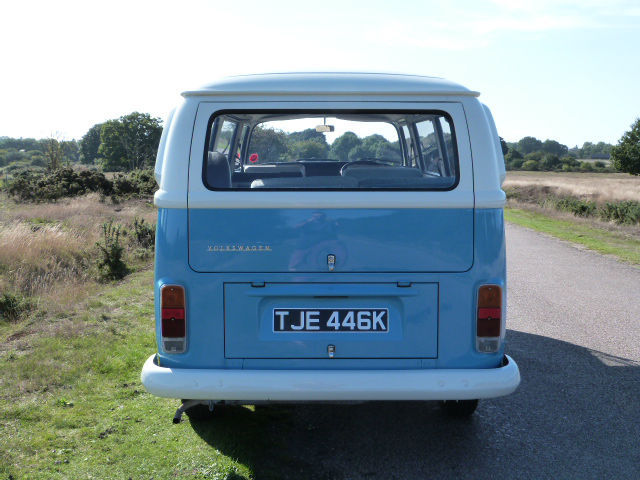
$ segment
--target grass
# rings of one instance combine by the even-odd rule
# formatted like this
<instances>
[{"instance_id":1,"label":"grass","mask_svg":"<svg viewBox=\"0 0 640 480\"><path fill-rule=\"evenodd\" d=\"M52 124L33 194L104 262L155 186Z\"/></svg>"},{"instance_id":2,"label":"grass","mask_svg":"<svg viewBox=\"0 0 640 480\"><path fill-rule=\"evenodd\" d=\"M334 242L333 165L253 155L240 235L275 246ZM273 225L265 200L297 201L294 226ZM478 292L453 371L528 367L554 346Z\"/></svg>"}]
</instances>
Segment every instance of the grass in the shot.
<instances>
[{"instance_id":1,"label":"grass","mask_svg":"<svg viewBox=\"0 0 640 480\"><path fill-rule=\"evenodd\" d=\"M533 185L553 187L559 189L561 193L577 196L587 196L594 200L605 201L631 200L640 201L640 176L633 176L622 173L588 173L566 172L538 172L508 171L504 184L504 188L529 186Z\"/></svg>"},{"instance_id":2,"label":"grass","mask_svg":"<svg viewBox=\"0 0 640 480\"><path fill-rule=\"evenodd\" d=\"M230 413L208 421L192 422L186 418L179 426L171 423L179 401L159 398L146 393L138 378L142 364L156 349L153 321L153 271L136 272L116 286L104 286L67 314L0 324L0 372L0 479L165 479L172 478L237 480L241 479L330 478L319 464L299 458L297 450L288 443L295 429L290 418L292 410L288 407L234 407Z\"/></svg>"},{"instance_id":3,"label":"grass","mask_svg":"<svg viewBox=\"0 0 640 480\"><path fill-rule=\"evenodd\" d=\"M189 421L173 427L171 420L177 401L157 398L144 392L139 380L141 364L156 349L153 328L152 271L136 273L114 289L106 288L88 300L87 304L63 318L39 320L47 327L36 324L2 325L1 334L6 341L0 356L0 368L3 373L0 386L0 422L3 433L0 437L0 478L28 479L73 478L240 478L251 476L248 468L212 448L190 426Z\"/></svg>"},{"instance_id":4,"label":"grass","mask_svg":"<svg viewBox=\"0 0 640 480\"><path fill-rule=\"evenodd\" d=\"M96 242L102 239L102 224L111 220L124 225L133 233L133 223L139 218L152 222L156 212L147 200L131 200L121 204L114 204L94 194L48 203L30 204L18 203L0 192L0 284L0 293L28 297L33 305L49 311L64 312L68 307L80 301L99 286L95 280L99 277L95 263L98 252ZM135 269L148 263L131 234L126 240L128 260ZM4 318L0 312L0 323Z\"/></svg>"},{"instance_id":5,"label":"grass","mask_svg":"<svg viewBox=\"0 0 640 480\"><path fill-rule=\"evenodd\" d=\"M595 227L588 224L566 219L554 218L539 212L515 208L505 208L505 219L510 222L558 237L558 238L582 245L590 249L606 255L613 255L626 262L634 264L640 264L640 240L631 236Z\"/></svg>"}]
</instances>

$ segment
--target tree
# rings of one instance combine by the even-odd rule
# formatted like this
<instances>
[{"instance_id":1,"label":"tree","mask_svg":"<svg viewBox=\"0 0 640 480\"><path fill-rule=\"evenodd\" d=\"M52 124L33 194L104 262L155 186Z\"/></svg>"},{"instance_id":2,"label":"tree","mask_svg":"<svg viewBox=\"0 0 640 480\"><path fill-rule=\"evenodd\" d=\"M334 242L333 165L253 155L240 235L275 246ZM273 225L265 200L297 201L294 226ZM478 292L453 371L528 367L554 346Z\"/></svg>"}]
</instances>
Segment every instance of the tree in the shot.
<instances>
[{"instance_id":1,"label":"tree","mask_svg":"<svg viewBox=\"0 0 640 480\"><path fill-rule=\"evenodd\" d=\"M134 112L115 120L109 120L102 125L100 137L101 143L98 152L103 158L102 165L105 170L110 171L133 170L153 166L162 130L160 119L154 118L147 114Z\"/></svg>"},{"instance_id":2,"label":"tree","mask_svg":"<svg viewBox=\"0 0 640 480\"><path fill-rule=\"evenodd\" d=\"M543 158L540 162L540 167L544 170L554 170L560 167L561 163L557 155L547 154Z\"/></svg>"},{"instance_id":3,"label":"tree","mask_svg":"<svg viewBox=\"0 0 640 480\"><path fill-rule=\"evenodd\" d=\"M509 147L505 141L502 137L499 137L501 148L504 157L509 151Z\"/></svg>"},{"instance_id":4,"label":"tree","mask_svg":"<svg viewBox=\"0 0 640 480\"><path fill-rule=\"evenodd\" d=\"M517 150L524 155L537 151L541 150L543 145L541 141L534 137L528 136L518 141L517 146Z\"/></svg>"},{"instance_id":5,"label":"tree","mask_svg":"<svg viewBox=\"0 0 640 480\"><path fill-rule=\"evenodd\" d=\"M93 164L97 158L101 140L100 136L103 124L99 123L92 126L82 138L80 141L80 158L82 163L87 164Z\"/></svg>"},{"instance_id":6,"label":"tree","mask_svg":"<svg viewBox=\"0 0 640 480\"><path fill-rule=\"evenodd\" d=\"M63 158L66 163L78 163L80 156L80 151L78 142L74 138L74 140L65 141L61 141L60 144L63 154Z\"/></svg>"},{"instance_id":7,"label":"tree","mask_svg":"<svg viewBox=\"0 0 640 480\"><path fill-rule=\"evenodd\" d=\"M505 161L511 161L517 159L522 159L523 157L521 153L517 150L511 148L505 156Z\"/></svg>"},{"instance_id":8,"label":"tree","mask_svg":"<svg viewBox=\"0 0 640 480\"><path fill-rule=\"evenodd\" d=\"M329 147L327 143L319 140L316 138L310 138L312 139L294 142L290 147L290 154L294 160L301 159L308 159L312 158L317 159L326 159L328 155Z\"/></svg>"},{"instance_id":9,"label":"tree","mask_svg":"<svg viewBox=\"0 0 640 480\"><path fill-rule=\"evenodd\" d=\"M348 161L349 152L354 148L362 143L362 140L354 133L349 131L335 139L331 146L330 153L331 157L341 161Z\"/></svg>"},{"instance_id":10,"label":"tree","mask_svg":"<svg viewBox=\"0 0 640 480\"><path fill-rule=\"evenodd\" d=\"M532 159L533 160L528 160L523 163L521 168L524 170L535 171L539 170L539 165L537 161Z\"/></svg>"},{"instance_id":11,"label":"tree","mask_svg":"<svg viewBox=\"0 0 640 480\"><path fill-rule=\"evenodd\" d=\"M319 142L326 144L326 140L325 135L321 132L317 132L314 128L310 128L297 132L292 132L287 135L289 139L295 142L304 141L314 139Z\"/></svg>"},{"instance_id":12,"label":"tree","mask_svg":"<svg viewBox=\"0 0 640 480\"><path fill-rule=\"evenodd\" d=\"M64 152L60 143L57 139L52 136L44 141L44 155L47 167L50 170L58 170L61 166L62 161Z\"/></svg>"},{"instance_id":13,"label":"tree","mask_svg":"<svg viewBox=\"0 0 640 480\"><path fill-rule=\"evenodd\" d=\"M286 156L288 150L287 145L287 137L284 132L270 128L264 128L257 126L252 130L249 146L249 154L258 153L258 160L262 163L272 161L280 161L282 156Z\"/></svg>"},{"instance_id":14,"label":"tree","mask_svg":"<svg viewBox=\"0 0 640 480\"><path fill-rule=\"evenodd\" d=\"M564 155L568 153L568 147L554 140L547 139L543 142L542 147L542 151L549 154L558 156L559 157Z\"/></svg>"},{"instance_id":15,"label":"tree","mask_svg":"<svg viewBox=\"0 0 640 480\"><path fill-rule=\"evenodd\" d=\"M617 145L611 149L611 157L613 165L616 169L633 175L640 175L640 117L631 125L631 129L622 136Z\"/></svg>"}]
</instances>

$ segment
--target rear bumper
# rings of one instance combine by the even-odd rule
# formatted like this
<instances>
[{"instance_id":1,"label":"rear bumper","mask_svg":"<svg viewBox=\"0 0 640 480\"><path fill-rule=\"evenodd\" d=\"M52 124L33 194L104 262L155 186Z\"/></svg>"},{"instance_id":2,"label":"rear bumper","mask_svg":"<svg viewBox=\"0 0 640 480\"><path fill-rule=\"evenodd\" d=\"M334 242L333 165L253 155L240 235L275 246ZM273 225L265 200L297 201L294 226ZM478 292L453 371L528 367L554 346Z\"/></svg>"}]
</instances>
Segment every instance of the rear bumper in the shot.
<instances>
[{"instance_id":1,"label":"rear bumper","mask_svg":"<svg viewBox=\"0 0 640 480\"><path fill-rule=\"evenodd\" d=\"M460 400L498 397L512 393L520 383L520 376L517 364L507 355L502 367L487 369L375 370L252 370L230 369L176 369L157 366L154 354L144 364L141 375L142 382L148 392L161 397L209 400L274 401L417 400Z\"/></svg>"}]
</instances>

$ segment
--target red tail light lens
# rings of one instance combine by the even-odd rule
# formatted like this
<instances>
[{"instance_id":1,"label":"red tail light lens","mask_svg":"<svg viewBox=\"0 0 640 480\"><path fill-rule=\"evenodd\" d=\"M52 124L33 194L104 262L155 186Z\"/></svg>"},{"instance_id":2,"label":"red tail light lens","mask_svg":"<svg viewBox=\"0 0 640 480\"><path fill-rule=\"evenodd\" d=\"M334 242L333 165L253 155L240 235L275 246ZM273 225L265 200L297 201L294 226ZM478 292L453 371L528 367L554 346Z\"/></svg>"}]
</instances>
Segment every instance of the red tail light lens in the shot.
<instances>
[{"instance_id":1,"label":"red tail light lens","mask_svg":"<svg viewBox=\"0 0 640 480\"><path fill-rule=\"evenodd\" d=\"M161 288L161 320L162 338L164 350L169 353L179 353L184 352L186 345L186 324L185 301L185 292L183 287L178 285L166 285Z\"/></svg>"},{"instance_id":2,"label":"red tail light lens","mask_svg":"<svg viewBox=\"0 0 640 480\"><path fill-rule=\"evenodd\" d=\"M492 353L499 350L502 325L502 290L500 286L496 285L482 285L478 291L476 346L478 351L488 353Z\"/></svg>"}]
</instances>

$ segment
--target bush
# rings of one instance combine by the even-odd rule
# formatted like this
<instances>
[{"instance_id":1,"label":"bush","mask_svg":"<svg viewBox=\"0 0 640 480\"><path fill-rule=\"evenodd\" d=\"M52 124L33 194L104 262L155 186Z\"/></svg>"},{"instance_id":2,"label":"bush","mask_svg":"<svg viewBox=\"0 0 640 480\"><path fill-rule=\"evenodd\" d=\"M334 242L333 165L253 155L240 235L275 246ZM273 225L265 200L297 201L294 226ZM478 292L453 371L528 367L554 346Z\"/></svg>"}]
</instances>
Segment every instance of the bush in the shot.
<instances>
[{"instance_id":1,"label":"bush","mask_svg":"<svg viewBox=\"0 0 640 480\"><path fill-rule=\"evenodd\" d=\"M521 168L524 170L532 171L536 171L540 169L539 168L538 161L531 159L532 160L528 160L523 163Z\"/></svg>"},{"instance_id":2,"label":"bush","mask_svg":"<svg viewBox=\"0 0 640 480\"><path fill-rule=\"evenodd\" d=\"M580 162L580 171L585 172L593 172L594 170L594 168L591 162L583 161L584 162Z\"/></svg>"},{"instance_id":3,"label":"bush","mask_svg":"<svg viewBox=\"0 0 640 480\"><path fill-rule=\"evenodd\" d=\"M507 169L513 170L517 170L521 168L524 162L524 160L520 158L513 158L515 159L509 161L506 163Z\"/></svg>"},{"instance_id":4,"label":"bush","mask_svg":"<svg viewBox=\"0 0 640 480\"><path fill-rule=\"evenodd\" d=\"M104 244L96 243L99 249L101 256L97 264L100 278L104 280L118 280L123 278L129 273L129 269L123 260L124 248L120 243L121 226L113 227L113 221L103 224Z\"/></svg>"},{"instance_id":5,"label":"bush","mask_svg":"<svg viewBox=\"0 0 640 480\"><path fill-rule=\"evenodd\" d=\"M543 159L544 153L541 151L535 151L525 155L524 159L527 160L532 160L539 161Z\"/></svg>"},{"instance_id":6,"label":"bush","mask_svg":"<svg viewBox=\"0 0 640 480\"><path fill-rule=\"evenodd\" d=\"M561 163L557 155L547 154L543 158L540 162L541 168L545 170L554 170L560 167Z\"/></svg>"},{"instance_id":7,"label":"bush","mask_svg":"<svg viewBox=\"0 0 640 480\"><path fill-rule=\"evenodd\" d=\"M640 202L632 201L623 201L619 202L607 202L605 205L601 206L598 213L601 218L606 221L612 221L619 224L629 224L631 225L640 223Z\"/></svg>"},{"instance_id":8,"label":"bush","mask_svg":"<svg viewBox=\"0 0 640 480\"><path fill-rule=\"evenodd\" d=\"M592 201L587 201L573 197L563 197L555 200L555 208L559 210L570 212L577 216L587 217L593 215L596 211L596 203Z\"/></svg>"},{"instance_id":9,"label":"bush","mask_svg":"<svg viewBox=\"0 0 640 480\"><path fill-rule=\"evenodd\" d=\"M31 304L25 297L8 292L5 292L0 295L0 320L13 321L17 320L20 316L31 308Z\"/></svg>"},{"instance_id":10,"label":"bush","mask_svg":"<svg viewBox=\"0 0 640 480\"><path fill-rule=\"evenodd\" d=\"M9 194L18 198L23 201L47 201L56 200L62 197L71 197L91 192L97 192L103 194L111 194L112 184L102 173L91 171L84 171L76 172L72 167L65 167L48 172L44 172L31 169L23 170L16 173L8 188Z\"/></svg>"},{"instance_id":11,"label":"bush","mask_svg":"<svg viewBox=\"0 0 640 480\"><path fill-rule=\"evenodd\" d=\"M147 223L142 219L138 220L138 218L136 217L133 224L134 229L133 234L133 241L139 246L145 249L153 249L155 242L155 226L151 225Z\"/></svg>"},{"instance_id":12,"label":"bush","mask_svg":"<svg viewBox=\"0 0 640 480\"><path fill-rule=\"evenodd\" d=\"M157 188L152 170L136 170L126 174L117 174L113 182L106 178L104 174L98 171L86 170L77 171L70 167L65 167L48 172L32 169L24 169L14 172L14 178L8 187L9 194L18 198L22 201L54 201L63 197L71 197L93 192L103 195L130 196L139 196L152 195Z\"/></svg>"},{"instance_id":13,"label":"bush","mask_svg":"<svg viewBox=\"0 0 640 480\"><path fill-rule=\"evenodd\" d=\"M147 170L134 170L126 174L119 173L114 177L113 188L113 194L121 196L140 196L151 195L156 191L157 187L153 171L149 169Z\"/></svg>"}]
</instances>

